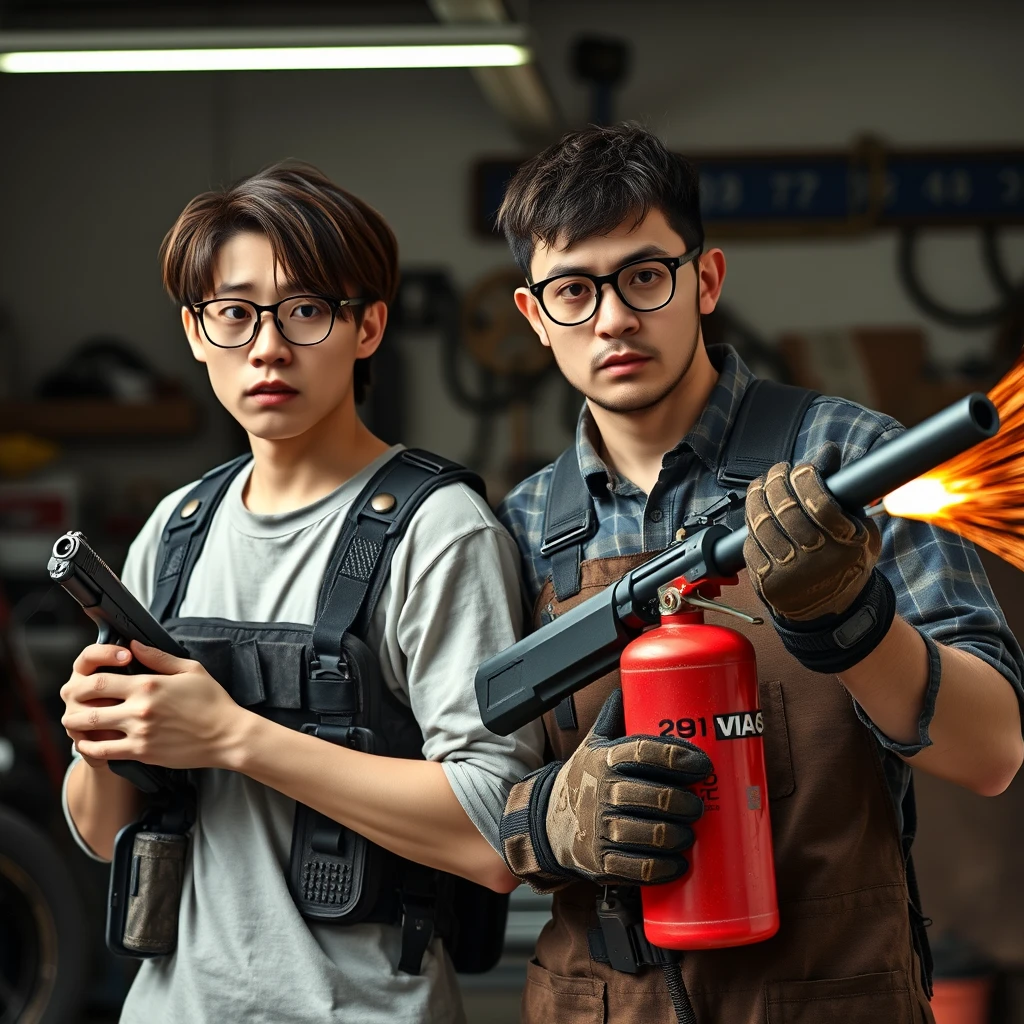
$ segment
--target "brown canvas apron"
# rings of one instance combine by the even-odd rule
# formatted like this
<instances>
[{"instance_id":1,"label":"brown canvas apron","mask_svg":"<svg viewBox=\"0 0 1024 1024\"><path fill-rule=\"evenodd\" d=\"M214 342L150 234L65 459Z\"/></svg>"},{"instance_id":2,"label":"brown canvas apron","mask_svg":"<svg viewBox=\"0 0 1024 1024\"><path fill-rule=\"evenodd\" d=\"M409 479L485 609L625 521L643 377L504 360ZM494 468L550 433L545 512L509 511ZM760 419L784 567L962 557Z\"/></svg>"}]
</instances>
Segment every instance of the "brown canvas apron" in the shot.
<instances>
[{"instance_id":1,"label":"brown canvas apron","mask_svg":"<svg viewBox=\"0 0 1024 1024\"><path fill-rule=\"evenodd\" d=\"M699 1024L933 1024L911 938L906 880L898 824L873 738L856 717L850 697L837 678L808 672L785 651L770 624L749 626L734 617L710 612L706 620L746 633L756 648L781 925L778 935L766 942L737 949L686 953L683 964L684 978ZM632 976L590 960L587 930L599 926L594 908L598 887L580 881L554 894L552 918L540 935L523 994L523 1022L533 1024L671 1024L675 1017L661 970L649 967ZM605 588L652 553L583 561L579 594L558 603L550 579L539 596L534 614L558 614ZM560 729L550 711L544 719L555 758L567 758L585 735L619 677L616 670L575 694L577 729ZM738 586L724 588L722 601L753 614L764 614L744 571Z\"/></svg>"}]
</instances>

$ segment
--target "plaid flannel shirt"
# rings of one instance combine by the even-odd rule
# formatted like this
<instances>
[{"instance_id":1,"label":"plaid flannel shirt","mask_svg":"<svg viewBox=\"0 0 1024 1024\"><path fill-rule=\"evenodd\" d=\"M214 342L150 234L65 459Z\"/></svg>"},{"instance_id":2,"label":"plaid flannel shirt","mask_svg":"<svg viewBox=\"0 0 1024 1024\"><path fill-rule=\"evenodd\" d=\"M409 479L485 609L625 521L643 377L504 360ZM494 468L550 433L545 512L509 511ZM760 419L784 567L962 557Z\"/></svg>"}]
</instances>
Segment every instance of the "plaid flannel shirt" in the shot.
<instances>
[{"instance_id":1,"label":"plaid flannel shirt","mask_svg":"<svg viewBox=\"0 0 1024 1024\"><path fill-rule=\"evenodd\" d=\"M703 412L691 430L663 459L658 481L648 494L610 469L597 454L597 427L585 404L578 420L576 447L581 472L593 498L598 527L583 547L584 560L665 549L686 517L703 511L729 491L716 480L728 436L747 385L755 378L732 348L718 345L708 352L720 375ZM894 586L898 614L933 641L970 652L998 670L1014 688L1023 705L1022 653L999 608L973 545L958 536L925 523L883 516L878 520L883 542L877 565ZM794 448L793 463L815 461L828 441L838 445L844 465L904 430L897 421L844 399L822 396L815 399L805 413ZM526 594L532 607L550 571L550 562L540 555L545 505L554 465L549 465L515 487L499 506L498 517L515 539L521 554ZM941 680L934 646L930 644L932 669L919 724L918 743L901 745L883 734L855 703L857 713L889 756L882 757L898 809L909 784L909 767L893 754L911 756L930 744L928 730ZM732 529L743 524L742 507L725 519Z\"/></svg>"}]
</instances>

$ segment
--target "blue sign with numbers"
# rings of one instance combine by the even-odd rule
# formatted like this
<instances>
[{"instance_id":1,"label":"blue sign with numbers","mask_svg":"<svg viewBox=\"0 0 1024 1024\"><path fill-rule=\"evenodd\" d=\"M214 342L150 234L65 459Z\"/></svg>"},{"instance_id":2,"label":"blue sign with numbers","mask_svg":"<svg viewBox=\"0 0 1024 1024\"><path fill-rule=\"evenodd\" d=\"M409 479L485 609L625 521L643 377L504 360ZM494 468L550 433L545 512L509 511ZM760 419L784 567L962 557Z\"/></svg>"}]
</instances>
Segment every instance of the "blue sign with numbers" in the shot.
<instances>
[{"instance_id":1,"label":"blue sign with numbers","mask_svg":"<svg viewBox=\"0 0 1024 1024\"><path fill-rule=\"evenodd\" d=\"M902 225L925 226L1024 223L1024 150L931 151L879 151L870 167L863 150L849 152L694 156L700 175L702 216L709 231L735 235L765 235L795 233L825 233ZM491 160L476 165L475 225L481 234L494 235L494 219L508 181L519 165L518 160Z\"/></svg>"},{"instance_id":2,"label":"blue sign with numbers","mask_svg":"<svg viewBox=\"0 0 1024 1024\"><path fill-rule=\"evenodd\" d=\"M709 226L721 223L769 223L796 220L807 223L843 221L866 211L866 197L857 197L849 158L841 153L833 156L776 158L761 160L753 158L699 160L702 217Z\"/></svg>"},{"instance_id":3,"label":"blue sign with numbers","mask_svg":"<svg viewBox=\"0 0 1024 1024\"><path fill-rule=\"evenodd\" d=\"M879 223L997 223L1024 219L1024 153L979 153L950 154L889 154L885 163L885 192Z\"/></svg>"}]
</instances>

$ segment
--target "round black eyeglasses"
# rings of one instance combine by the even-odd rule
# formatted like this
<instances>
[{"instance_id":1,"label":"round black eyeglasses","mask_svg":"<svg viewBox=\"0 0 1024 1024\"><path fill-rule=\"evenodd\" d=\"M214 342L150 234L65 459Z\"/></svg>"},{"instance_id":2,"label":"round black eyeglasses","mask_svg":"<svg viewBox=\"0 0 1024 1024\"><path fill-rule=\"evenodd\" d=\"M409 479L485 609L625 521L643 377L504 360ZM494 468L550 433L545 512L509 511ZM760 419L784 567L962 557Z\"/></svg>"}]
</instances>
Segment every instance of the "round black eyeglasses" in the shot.
<instances>
[{"instance_id":1,"label":"round black eyeglasses","mask_svg":"<svg viewBox=\"0 0 1024 1024\"><path fill-rule=\"evenodd\" d=\"M258 333L264 311L270 313L280 334L292 345L309 346L319 344L330 335L340 308L366 303L366 298L332 298L316 295L298 295L285 298L276 303L263 305L247 300L234 298L214 299L192 304L190 308L199 320L206 338L217 348L241 348L252 342Z\"/></svg>"},{"instance_id":2,"label":"round black eyeglasses","mask_svg":"<svg viewBox=\"0 0 1024 1024\"><path fill-rule=\"evenodd\" d=\"M578 326L593 317L598 309L605 284L609 284L623 303L633 311L650 312L666 306L675 294L677 269L701 256L702 247L698 246L677 257L650 257L632 262L607 275L600 276L581 272L561 274L527 286L548 317L559 326Z\"/></svg>"}]
</instances>

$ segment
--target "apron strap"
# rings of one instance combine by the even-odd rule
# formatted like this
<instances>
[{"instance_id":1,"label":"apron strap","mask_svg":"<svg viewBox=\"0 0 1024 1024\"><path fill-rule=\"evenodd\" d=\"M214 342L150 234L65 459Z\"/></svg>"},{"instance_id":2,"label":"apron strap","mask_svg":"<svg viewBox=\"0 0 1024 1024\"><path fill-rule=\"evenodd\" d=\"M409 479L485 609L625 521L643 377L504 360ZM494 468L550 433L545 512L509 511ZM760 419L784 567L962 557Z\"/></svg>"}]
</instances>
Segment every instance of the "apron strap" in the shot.
<instances>
[{"instance_id":1,"label":"apron strap","mask_svg":"<svg viewBox=\"0 0 1024 1024\"><path fill-rule=\"evenodd\" d=\"M581 581L580 569L583 545L593 534L597 521L592 499L580 472L576 448L572 446L561 453L556 460L547 496L540 553L551 561L553 584L558 601L564 601L579 592Z\"/></svg>"},{"instance_id":2,"label":"apron strap","mask_svg":"<svg viewBox=\"0 0 1024 1024\"><path fill-rule=\"evenodd\" d=\"M718 483L725 485L746 485L766 472L776 463L792 459L794 447L806 410L819 395L816 391L763 379L755 379L748 386L741 401L725 450L718 474Z\"/></svg>"}]
</instances>

